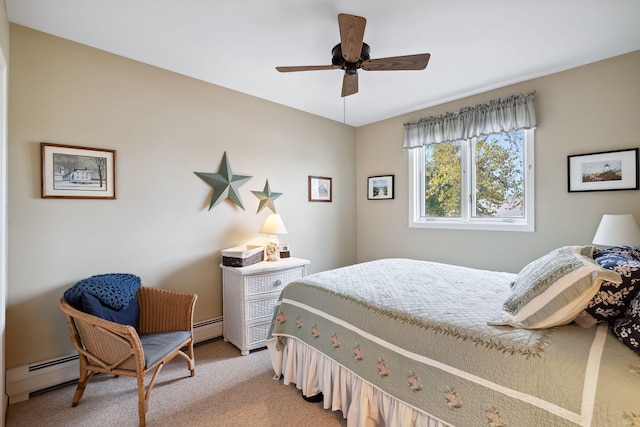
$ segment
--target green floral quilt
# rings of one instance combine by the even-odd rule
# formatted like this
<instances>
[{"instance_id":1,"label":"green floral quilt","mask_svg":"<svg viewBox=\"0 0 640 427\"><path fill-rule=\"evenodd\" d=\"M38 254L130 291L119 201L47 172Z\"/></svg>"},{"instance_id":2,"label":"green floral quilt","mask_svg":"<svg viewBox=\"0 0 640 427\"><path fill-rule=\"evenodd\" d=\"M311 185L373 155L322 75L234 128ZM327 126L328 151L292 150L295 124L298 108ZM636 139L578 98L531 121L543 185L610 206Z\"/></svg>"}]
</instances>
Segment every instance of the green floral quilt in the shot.
<instances>
[{"instance_id":1,"label":"green floral quilt","mask_svg":"<svg viewBox=\"0 0 640 427\"><path fill-rule=\"evenodd\" d=\"M269 337L297 339L313 347L379 389L415 408L454 426L640 426L640 357L617 340L605 325L588 329L573 324L544 330L529 330L487 325L500 313L515 275L423 261L403 259L383 259L310 275L288 285L283 291L276 309Z\"/></svg>"}]
</instances>

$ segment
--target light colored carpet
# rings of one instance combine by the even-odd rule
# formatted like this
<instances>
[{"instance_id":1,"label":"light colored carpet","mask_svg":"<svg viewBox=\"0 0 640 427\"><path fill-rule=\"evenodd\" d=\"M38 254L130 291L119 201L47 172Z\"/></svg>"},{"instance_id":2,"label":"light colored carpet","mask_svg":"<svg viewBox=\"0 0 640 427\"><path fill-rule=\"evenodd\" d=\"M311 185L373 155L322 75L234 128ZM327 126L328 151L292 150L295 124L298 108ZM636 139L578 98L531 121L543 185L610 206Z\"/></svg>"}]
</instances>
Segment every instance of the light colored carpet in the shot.
<instances>
[{"instance_id":1,"label":"light colored carpet","mask_svg":"<svg viewBox=\"0 0 640 427\"><path fill-rule=\"evenodd\" d=\"M342 413L323 409L322 404L306 402L301 396L301 392L293 385L284 385L282 381L274 380L268 352L264 350L253 351L247 356L241 356L239 350L230 344L219 339L196 346L196 376L191 378L184 362L179 357L163 368L152 391L147 416L147 426L262 426L266 427L308 426L329 427L347 425ZM86 426L96 427L109 426L138 426L137 399L137 390L135 378L102 376L91 381L77 407L72 408L71 404L76 384L72 384L31 396L27 401L8 406L6 427L39 426L57 427Z\"/></svg>"}]
</instances>

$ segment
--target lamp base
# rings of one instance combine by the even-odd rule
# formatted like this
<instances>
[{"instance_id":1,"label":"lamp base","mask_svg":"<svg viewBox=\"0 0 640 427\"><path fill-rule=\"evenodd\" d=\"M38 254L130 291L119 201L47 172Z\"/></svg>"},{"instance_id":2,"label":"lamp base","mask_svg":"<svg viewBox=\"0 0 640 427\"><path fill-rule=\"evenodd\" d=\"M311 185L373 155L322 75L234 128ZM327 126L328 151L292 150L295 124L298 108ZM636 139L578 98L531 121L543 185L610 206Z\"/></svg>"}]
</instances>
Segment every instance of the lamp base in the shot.
<instances>
[{"instance_id":1,"label":"lamp base","mask_svg":"<svg viewBox=\"0 0 640 427\"><path fill-rule=\"evenodd\" d=\"M280 258L279 246L279 242L276 236L272 234L267 242L264 249L264 257L265 261L278 261Z\"/></svg>"}]
</instances>

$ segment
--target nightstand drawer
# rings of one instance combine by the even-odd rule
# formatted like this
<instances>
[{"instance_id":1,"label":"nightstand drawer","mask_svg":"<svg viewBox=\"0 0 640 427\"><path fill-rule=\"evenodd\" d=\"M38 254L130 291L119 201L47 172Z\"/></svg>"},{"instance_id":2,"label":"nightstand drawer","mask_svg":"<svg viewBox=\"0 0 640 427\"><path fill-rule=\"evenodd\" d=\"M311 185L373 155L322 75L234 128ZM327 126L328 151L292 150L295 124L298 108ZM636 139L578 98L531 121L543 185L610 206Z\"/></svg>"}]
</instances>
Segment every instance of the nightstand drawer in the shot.
<instances>
[{"instance_id":1,"label":"nightstand drawer","mask_svg":"<svg viewBox=\"0 0 640 427\"><path fill-rule=\"evenodd\" d=\"M248 326L247 331L247 345L250 347L257 344L261 344L263 345L267 338L268 332L270 328L271 323L270 319L268 322L251 325Z\"/></svg>"},{"instance_id":2,"label":"nightstand drawer","mask_svg":"<svg viewBox=\"0 0 640 427\"><path fill-rule=\"evenodd\" d=\"M246 279L246 293L247 297L277 291L281 291L284 286L294 280L303 277L303 268L295 268L289 270L277 272L277 273L249 276Z\"/></svg>"},{"instance_id":3,"label":"nightstand drawer","mask_svg":"<svg viewBox=\"0 0 640 427\"><path fill-rule=\"evenodd\" d=\"M275 297L264 299L252 300L247 302L246 313L247 321L249 322L253 320L265 317L267 317L270 321L274 313L274 308L278 300L279 293L274 296Z\"/></svg>"}]
</instances>

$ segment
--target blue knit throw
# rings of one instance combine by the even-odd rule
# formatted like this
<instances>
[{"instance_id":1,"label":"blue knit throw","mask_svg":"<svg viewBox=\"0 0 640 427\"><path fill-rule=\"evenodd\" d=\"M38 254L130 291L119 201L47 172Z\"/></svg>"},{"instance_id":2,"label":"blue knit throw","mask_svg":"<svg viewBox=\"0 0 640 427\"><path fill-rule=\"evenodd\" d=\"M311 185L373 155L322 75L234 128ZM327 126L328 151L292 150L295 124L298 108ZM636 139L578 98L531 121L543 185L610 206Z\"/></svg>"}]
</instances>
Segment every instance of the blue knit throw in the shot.
<instances>
[{"instance_id":1,"label":"blue knit throw","mask_svg":"<svg viewBox=\"0 0 640 427\"><path fill-rule=\"evenodd\" d=\"M107 306L115 310L120 310L127 307L141 285L141 278L133 274L117 273L95 275L77 282L74 286L65 291L64 297L67 302L76 307L82 308L82 294L87 293L92 295L99 299L103 305Z\"/></svg>"}]
</instances>

